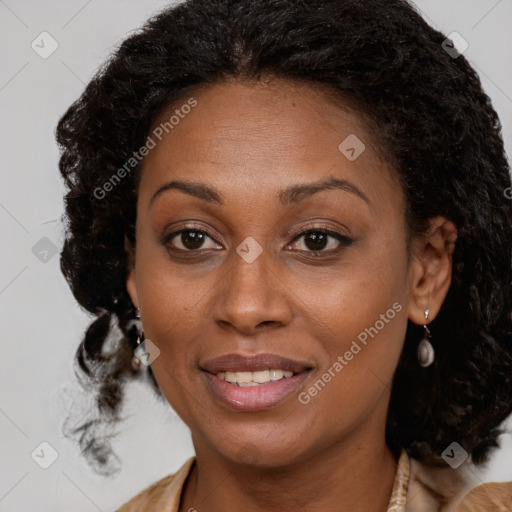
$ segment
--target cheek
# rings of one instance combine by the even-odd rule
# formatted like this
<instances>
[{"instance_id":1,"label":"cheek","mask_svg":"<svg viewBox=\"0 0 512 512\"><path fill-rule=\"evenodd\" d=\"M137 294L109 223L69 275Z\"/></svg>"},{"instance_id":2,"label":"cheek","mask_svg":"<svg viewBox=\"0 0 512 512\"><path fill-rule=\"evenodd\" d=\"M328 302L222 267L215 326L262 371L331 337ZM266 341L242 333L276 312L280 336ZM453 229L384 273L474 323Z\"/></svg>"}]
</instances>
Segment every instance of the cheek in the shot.
<instances>
[{"instance_id":1,"label":"cheek","mask_svg":"<svg viewBox=\"0 0 512 512\"><path fill-rule=\"evenodd\" d=\"M392 236L386 234L380 240L376 239L360 249L360 254L334 282L326 280L322 288L316 288L315 298L309 302L314 305L314 328L328 326L330 335L320 337L326 355L319 375L329 381L329 391L323 398L329 403L339 404L344 403L356 407L372 400L390 386L402 348L407 326L407 256L405 243L395 243Z\"/></svg>"},{"instance_id":2,"label":"cheek","mask_svg":"<svg viewBox=\"0 0 512 512\"><path fill-rule=\"evenodd\" d=\"M323 338L323 349L326 354L314 378L302 391L299 400L306 408L311 407L308 413L309 417L322 417L324 424L323 429L335 436L337 432L349 429L370 414L374 415L375 421L384 421L386 406L391 390L393 377L401 352L407 324L406 309L399 300L393 302L379 296L375 289L369 287L367 294L346 304L340 315L332 315L324 320L329 323L332 334L329 338Z\"/></svg>"},{"instance_id":3,"label":"cheek","mask_svg":"<svg viewBox=\"0 0 512 512\"><path fill-rule=\"evenodd\" d=\"M160 351L160 356L153 364L155 374L172 369L173 374L185 372L192 363L191 351L201 338L205 312L204 304L216 284L215 275L210 272L204 272L194 280L178 265L172 265L164 250L153 242L147 242L142 236L138 248L136 269L139 301L143 305L142 318L145 337L157 345Z\"/></svg>"},{"instance_id":4,"label":"cheek","mask_svg":"<svg viewBox=\"0 0 512 512\"><path fill-rule=\"evenodd\" d=\"M197 401L189 383L198 375L197 362L197 348L204 340L204 313L202 308L204 297L210 287L204 279L199 283L193 283L180 277L180 272L170 272L168 268L152 266L142 273L140 279L145 309L143 319L145 337L153 342L160 350L158 358L152 362L151 368L162 392L171 406L186 424L193 424L195 415L191 412L191 404Z\"/></svg>"},{"instance_id":5,"label":"cheek","mask_svg":"<svg viewBox=\"0 0 512 512\"><path fill-rule=\"evenodd\" d=\"M173 263L170 258L165 248L157 239L157 234L153 233L149 221L139 227L136 257L136 270L139 301L145 307L142 311L144 324L148 330L148 334L153 333L156 340L158 334L166 331L171 335L174 328L186 327L189 315L197 314L200 309L201 300L215 284L214 279L208 272L203 272L201 279L191 279L190 265Z\"/></svg>"},{"instance_id":6,"label":"cheek","mask_svg":"<svg viewBox=\"0 0 512 512\"><path fill-rule=\"evenodd\" d=\"M324 337L330 344L326 347L330 353L342 349L360 334L377 323L379 335L400 341L406 321L405 314L397 315L397 308L405 312L408 299L407 294L408 271L405 241L399 243L394 240L403 240L400 234L392 233L385 233L378 237L369 237L347 256L336 272L330 272L321 276L304 274L299 287L300 295L311 312L312 323L318 326L323 326L331 332L331 336ZM401 305L393 308L394 303Z\"/></svg>"}]
</instances>

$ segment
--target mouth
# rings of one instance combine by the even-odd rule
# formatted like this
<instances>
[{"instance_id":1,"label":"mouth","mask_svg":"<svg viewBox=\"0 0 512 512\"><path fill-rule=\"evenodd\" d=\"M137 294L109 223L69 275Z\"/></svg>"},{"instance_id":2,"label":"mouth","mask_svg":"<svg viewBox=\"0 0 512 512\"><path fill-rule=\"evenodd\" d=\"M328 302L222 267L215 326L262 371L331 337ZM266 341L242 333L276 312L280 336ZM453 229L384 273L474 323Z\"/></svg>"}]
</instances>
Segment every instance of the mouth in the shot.
<instances>
[{"instance_id":1,"label":"mouth","mask_svg":"<svg viewBox=\"0 0 512 512\"><path fill-rule=\"evenodd\" d=\"M217 400L229 408L240 411L251 412L267 409L276 406L297 392L313 368L311 364L271 354L263 354L248 356L237 354L230 354L206 362L200 365L206 380L207 386Z\"/></svg>"},{"instance_id":2,"label":"mouth","mask_svg":"<svg viewBox=\"0 0 512 512\"><path fill-rule=\"evenodd\" d=\"M258 386L279 381L283 379L292 377L295 372L279 369L270 369L266 370L262 370L250 372L251 371L236 371L218 372L215 376L233 385L240 387Z\"/></svg>"}]
</instances>

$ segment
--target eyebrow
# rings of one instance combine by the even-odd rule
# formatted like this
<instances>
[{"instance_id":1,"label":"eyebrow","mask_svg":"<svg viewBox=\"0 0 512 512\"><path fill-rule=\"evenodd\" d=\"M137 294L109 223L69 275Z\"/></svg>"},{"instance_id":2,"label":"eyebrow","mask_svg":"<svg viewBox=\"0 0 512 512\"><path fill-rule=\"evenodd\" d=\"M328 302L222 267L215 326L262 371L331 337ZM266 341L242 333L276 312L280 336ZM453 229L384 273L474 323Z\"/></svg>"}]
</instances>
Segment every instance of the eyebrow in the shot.
<instances>
[{"instance_id":1,"label":"eyebrow","mask_svg":"<svg viewBox=\"0 0 512 512\"><path fill-rule=\"evenodd\" d=\"M366 195L357 187L349 181L331 177L321 181L310 183L293 185L283 190L278 194L280 202L283 206L289 206L302 201L310 197L319 192L334 189L339 189L357 196L370 205L370 201ZM222 196L218 191L211 187L201 183L179 180L174 180L165 184L156 191L150 199L149 206L155 201L158 196L167 191L173 189L180 190L189 195L206 201L212 203L223 205Z\"/></svg>"}]
</instances>

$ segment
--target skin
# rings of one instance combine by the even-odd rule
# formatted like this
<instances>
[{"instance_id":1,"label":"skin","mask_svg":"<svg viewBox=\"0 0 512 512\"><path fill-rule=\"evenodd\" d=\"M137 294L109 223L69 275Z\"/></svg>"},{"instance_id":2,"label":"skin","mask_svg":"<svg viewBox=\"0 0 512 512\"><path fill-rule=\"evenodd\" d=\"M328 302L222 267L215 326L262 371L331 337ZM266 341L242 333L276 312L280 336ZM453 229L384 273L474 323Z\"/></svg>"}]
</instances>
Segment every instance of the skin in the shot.
<instances>
[{"instance_id":1,"label":"skin","mask_svg":"<svg viewBox=\"0 0 512 512\"><path fill-rule=\"evenodd\" d=\"M430 309L429 322L437 316L450 284L456 228L443 217L432 218L428 235L413 242L410 260L407 252L404 196L394 173L378 156L360 115L335 107L323 92L308 85L276 80L254 85L232 80L200 89L193 94L198 103L144 158L137 204L136 247L126 246L132 263L126 285L133 303L140 308L145 335L162 351L151 367L165 397L191 430L197 462L181 496L180 511L271 510L386 511L398 462L384 441L391 382L402 349L408 320L423 325L425 309ZM397 302L403 307L309 403L302 405L295 395L267 411L235 412L219 402L207 387L199 363L229 353L253 354L268 352L310 363L313 368L300 391L308 390L348 349L360 333L374 324ZM330 177L346 180L358 188L368 200L338 187L313 194L292 205L282 205L277 194L286 187L318 181ZM188 180L216 188L224 204L211 203L173 188L161 193L151 202L152 195L171 180ZM312 227L331 229L354 240L348 246L331 237L315 258L306 231ZM161 244L161 238L186 226L209 232L201 247L185 246L180 234ZM355 161L349 161L337 147L351 133L365 143L366 149ZM251 264L239 256L235 249L250 235L264 250ZM153 123L155 128L188 98L166 109Z\"/></svg>"}]
</instances>

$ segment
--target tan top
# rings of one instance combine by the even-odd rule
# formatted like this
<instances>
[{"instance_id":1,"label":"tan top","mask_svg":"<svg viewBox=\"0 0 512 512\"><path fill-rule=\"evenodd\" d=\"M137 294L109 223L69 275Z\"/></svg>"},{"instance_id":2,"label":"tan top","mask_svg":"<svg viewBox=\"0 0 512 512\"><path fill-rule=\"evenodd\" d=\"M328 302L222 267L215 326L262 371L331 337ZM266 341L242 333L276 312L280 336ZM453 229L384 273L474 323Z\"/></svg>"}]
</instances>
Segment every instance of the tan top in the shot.
<instances>
[{"instance_id":1,"label":"tan top","mask_svg":"<svg viewBox=\"0 0 512 512\"><path fill-rule=\"evenodd\" d=\"M399 460L387 512L512 512L512 482L482 484L470 490L464 486L462 477L453 470L428 468L417 461L409 458L406 452L402 450ZM184 484L196 461L195 456L188 459L176 473L165 477L145 489L119 508L116 512L178 512L179 504Z\"/></svg>"}]
</instances>

